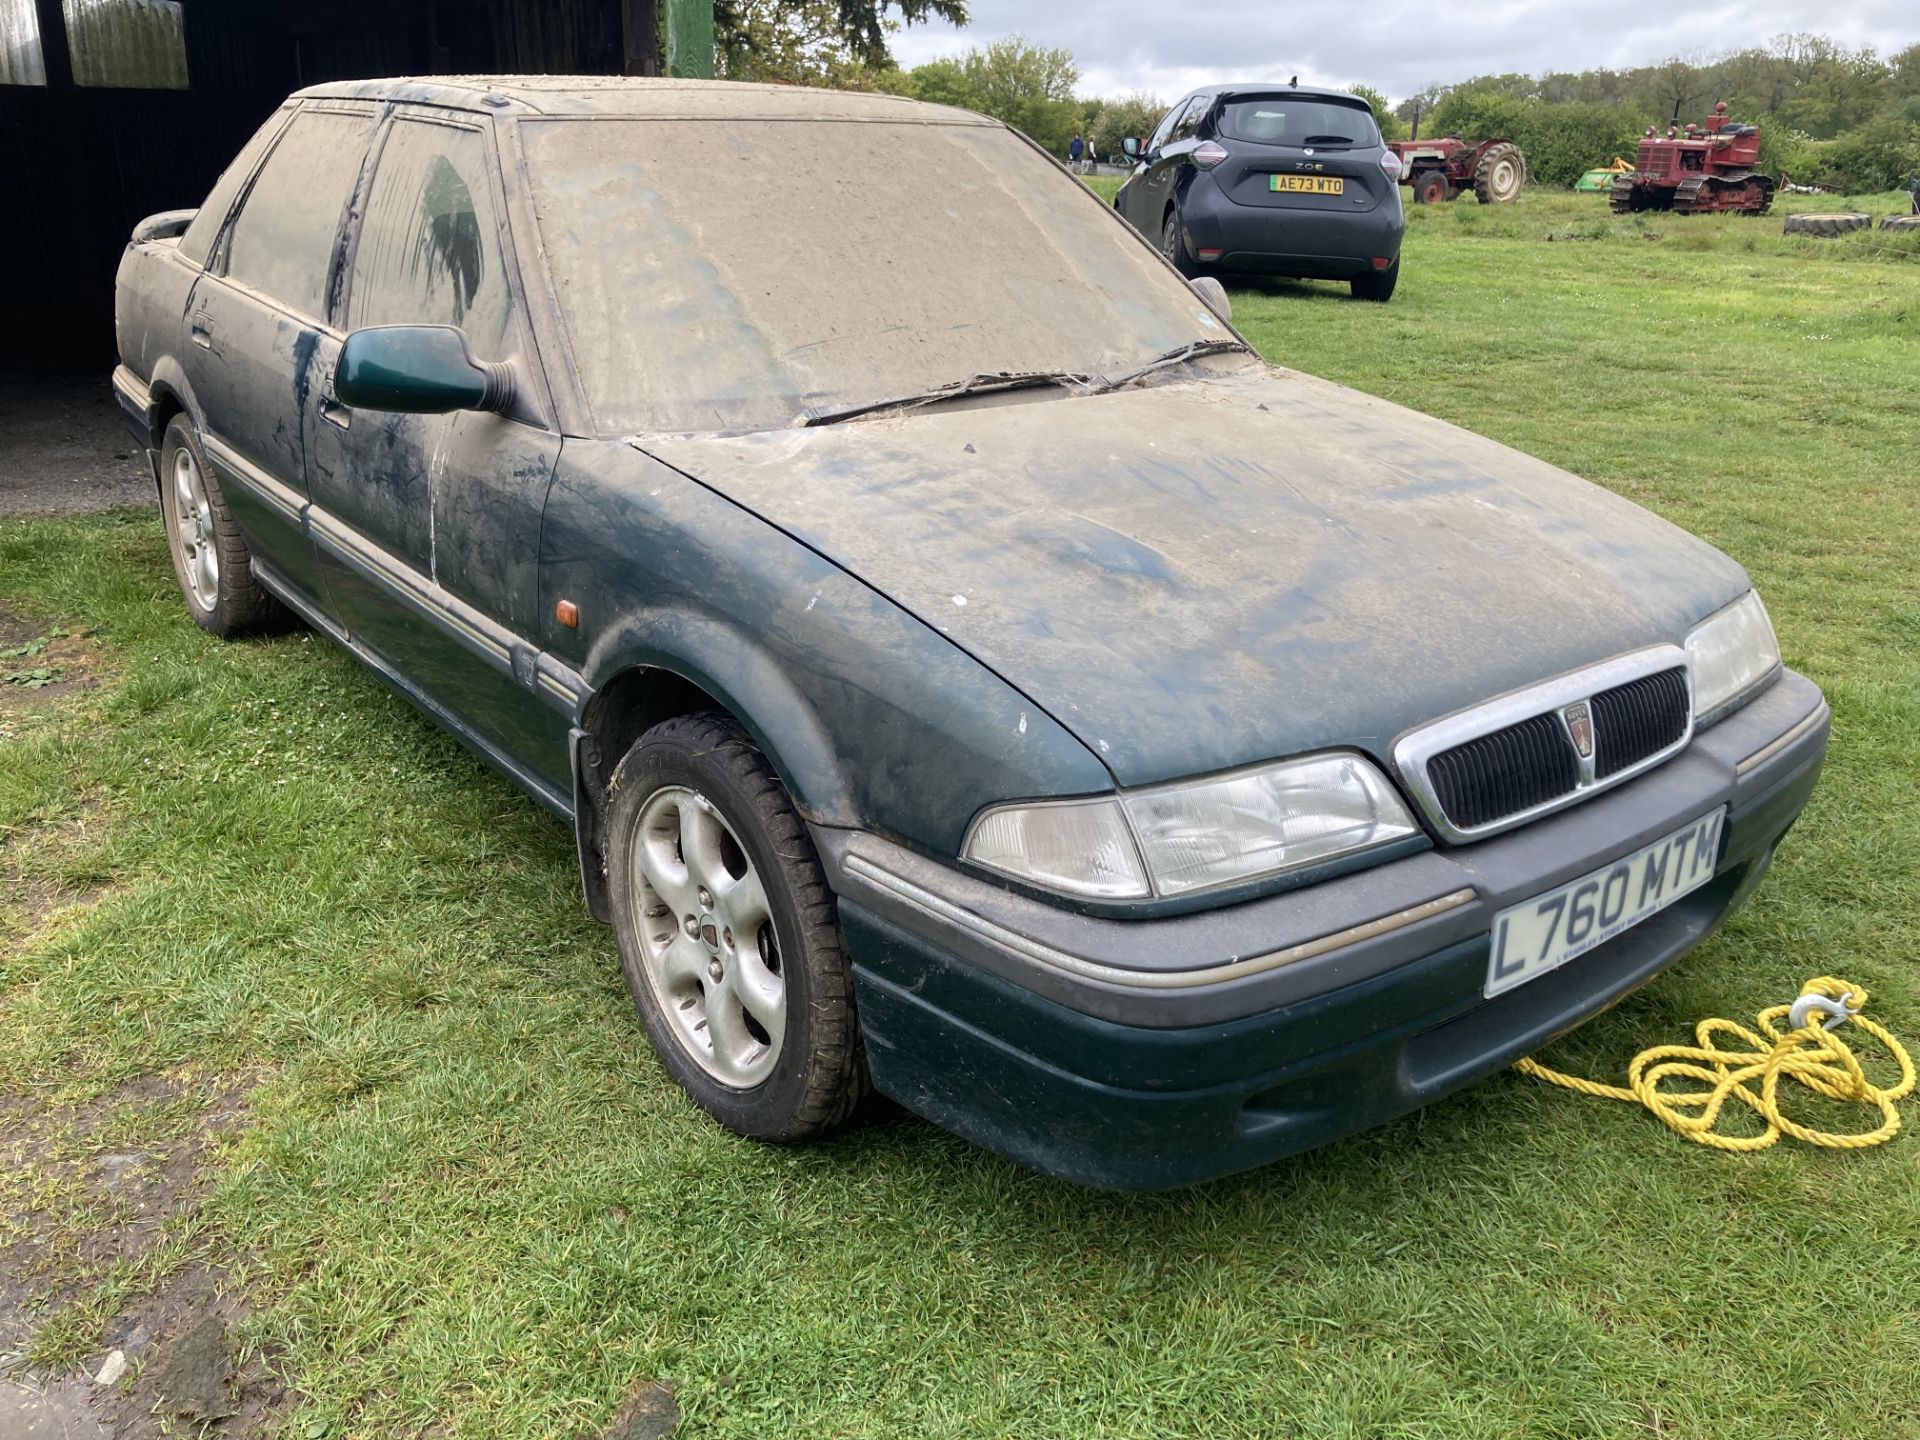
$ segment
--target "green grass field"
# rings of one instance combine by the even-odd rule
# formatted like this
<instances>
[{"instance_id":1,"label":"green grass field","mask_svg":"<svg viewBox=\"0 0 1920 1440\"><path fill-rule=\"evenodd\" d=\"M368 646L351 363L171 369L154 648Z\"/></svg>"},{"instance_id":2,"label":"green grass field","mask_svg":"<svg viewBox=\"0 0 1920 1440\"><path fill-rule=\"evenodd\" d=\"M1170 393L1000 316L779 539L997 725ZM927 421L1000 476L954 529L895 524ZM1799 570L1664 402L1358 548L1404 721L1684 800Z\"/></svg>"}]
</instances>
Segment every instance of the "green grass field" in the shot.
<instances>
[{"instance_id":1,"label":"green grass field","mask_svg":"<svg viewBox=\"0 0 1920 1440\"><path fill-rule=\"evenodd\" d=\"M571 1437L598 1433L636 1383L673 1380L687 1434L730 1436L1920 1437L1920 1136L1857 1155L1792 1147L1740 1158L1685 1145L1645 1115L1503 1075L1402 1122L1258 1172L1180 1194L1113 1198L1049 1181L914 1120L892 1117L810 1150L766 1150L717 1131L664 1079L629 1011L609 936L582 917L569 835L317 638L219 645L187 623L153 517L0 523L0 597L21 635L67 629L42 653L0 660L0 676L49 669L67 694L0 683L0 1118L13 1128L101 1097L87 1125L0 1150L0 1250L38 1226L36 1364L97 1358L105 1320L166 1275L207 1263L256 1306L242 1333L300 1395L284 1433L299 1436ZM1587 475L1689 527L1745 562L1771 607L1788 661L1825 686L1836 715L1827 778L1756 901L1701 952L1545 1057L1596 1074L1716 1013L1743 1019L1826 971L1866 984L1878 1018L1920 1041L1920 463L1920 260L1779 238L1777 220L1609 222L1599 199L1533 196L1507 211L1416 210L1399 295L1382 308L1315 284L1235 292L1236 319L1270 358L1429 411ZM202 1154L207 1182L140 1257L101 1257L85 1237L113 1221L112 1204L62 1166L77 1155L182 1145L216 1086L237 1089L245 1105ZM178 1100L135 1107L122 1087L156 1074ZM1586 220L1603 234L1548 242Z\"/></svg>"}]
</instances>

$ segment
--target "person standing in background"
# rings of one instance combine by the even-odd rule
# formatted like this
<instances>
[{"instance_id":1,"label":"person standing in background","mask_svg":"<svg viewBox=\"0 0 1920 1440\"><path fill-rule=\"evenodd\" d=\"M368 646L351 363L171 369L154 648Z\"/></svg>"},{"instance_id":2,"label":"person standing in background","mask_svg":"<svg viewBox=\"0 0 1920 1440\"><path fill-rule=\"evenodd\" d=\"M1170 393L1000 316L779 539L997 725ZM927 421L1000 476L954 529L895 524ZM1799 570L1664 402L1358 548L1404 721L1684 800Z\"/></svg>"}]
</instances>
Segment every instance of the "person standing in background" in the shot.
<instances>
[{"instance_id":1,"label":"person standing in background","mask_svg":"<svg viewBox=\"0 0 1920 1440\"><path fill-rule=\"evenodd\" d=\"M1068 155L1073 168L1078 169L1082 159L1084 147L1082 137L1077 134L1070 140L1068 147Z\"/></svg>"}]
</instances>

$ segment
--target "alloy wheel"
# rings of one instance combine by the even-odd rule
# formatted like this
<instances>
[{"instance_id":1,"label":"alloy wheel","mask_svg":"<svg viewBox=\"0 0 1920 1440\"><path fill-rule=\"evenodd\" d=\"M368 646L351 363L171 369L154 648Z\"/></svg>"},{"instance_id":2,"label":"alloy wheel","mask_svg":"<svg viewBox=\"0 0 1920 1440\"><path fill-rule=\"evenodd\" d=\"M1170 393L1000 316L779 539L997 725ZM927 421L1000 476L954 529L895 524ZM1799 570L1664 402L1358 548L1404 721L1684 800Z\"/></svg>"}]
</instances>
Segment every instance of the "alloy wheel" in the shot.
<instances>
[{"instance_id":1,"label":"alloy wheel","mask_svg":"<svg viewBox=\"0 0 1920 1440\"><path fill-rule=\"evenodd\" d=\"M698 1065L720 1083L744 1090L764 1081L778 1062L786 1032L786 988L775 928L765 886L735 833L707 798L689 787L666 786L652 794L639 811L630 848L632 923L643 952L645 974L675 1039Z\"/></svg>"},{"instance_id":2,"label":"alloy wheel","mask_svg":"<svg viewBox=\"0 0 1920 1440\"><path fill-rule=\"evenodd\" d=\"M201 470L190 448L182 444L175 450L172 469L175 535L180 552L182 572L194 600L205 610L212 610L218 603L220 566L211 507Z\"/></svg>"}]
</instances>

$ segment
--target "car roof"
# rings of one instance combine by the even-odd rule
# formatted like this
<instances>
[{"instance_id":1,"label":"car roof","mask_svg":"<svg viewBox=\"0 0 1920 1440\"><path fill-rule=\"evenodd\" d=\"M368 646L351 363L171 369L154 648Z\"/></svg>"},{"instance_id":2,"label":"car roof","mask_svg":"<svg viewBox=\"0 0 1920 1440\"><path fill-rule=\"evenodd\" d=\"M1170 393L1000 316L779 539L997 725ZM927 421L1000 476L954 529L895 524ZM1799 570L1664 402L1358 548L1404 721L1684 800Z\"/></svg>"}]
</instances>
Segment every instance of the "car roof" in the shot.
<instances>
[{"instance_id":1,"label":"car roof","mask_svg":"<svg viewBox=\"0 0 1920 1440\"><path fill-rule=\"evenodd\" d=\"M1190 96L1230 97L1237 95L1296 95L1312 99L1330 99L1368 104L1361 96L1335 88L1291 84L1283 82L1246 82L1221 83L1200 87L1193 91Z\"/></svg>"},{"instance_id":2,"label":"car roof","mask_svg":"<svg viewBox=\"0 0 1920 1440\"><path fill-rule=\"evenodd\" d=\"M1001 123L970 112L891 95L742 82L640 77L475 75L383 78L320 84L297 91L294 99L357 99L422 104L506 114L695 119L801 119L988 126L998 127Z\"/></svg>"}]
</instances>

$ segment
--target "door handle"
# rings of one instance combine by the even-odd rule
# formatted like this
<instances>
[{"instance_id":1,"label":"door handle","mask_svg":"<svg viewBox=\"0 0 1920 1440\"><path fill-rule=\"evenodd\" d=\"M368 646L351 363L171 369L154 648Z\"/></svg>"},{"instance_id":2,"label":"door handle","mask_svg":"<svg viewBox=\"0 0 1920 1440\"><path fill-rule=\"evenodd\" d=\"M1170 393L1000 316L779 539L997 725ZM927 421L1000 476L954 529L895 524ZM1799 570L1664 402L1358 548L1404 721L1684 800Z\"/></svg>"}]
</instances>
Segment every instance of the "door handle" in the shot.
<instances>
[{"instance_id":1,"label":"door handle","mask_svg":"<svg viewBox=\"0 0 1920 1440\"><path fill-rule=\"evenodd\" d=\"M318 404L318 413L322 419L342 430L350 429L352 410L330 395L323 395Z\"/></svg>"},{"instance_id":2,"label":"door handle","mask_svg":"<svg viewBox=\"0 0 1920 1440\"><path fill-rule=\"evenodd\" d=\"M190 324L190 334L193 342L203 348L211 349L211 332L205 312L195 314Z\"/></svg>"}]
</instances>

